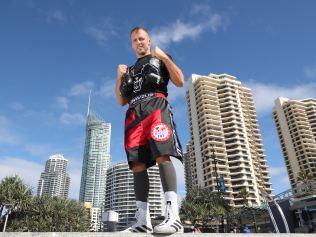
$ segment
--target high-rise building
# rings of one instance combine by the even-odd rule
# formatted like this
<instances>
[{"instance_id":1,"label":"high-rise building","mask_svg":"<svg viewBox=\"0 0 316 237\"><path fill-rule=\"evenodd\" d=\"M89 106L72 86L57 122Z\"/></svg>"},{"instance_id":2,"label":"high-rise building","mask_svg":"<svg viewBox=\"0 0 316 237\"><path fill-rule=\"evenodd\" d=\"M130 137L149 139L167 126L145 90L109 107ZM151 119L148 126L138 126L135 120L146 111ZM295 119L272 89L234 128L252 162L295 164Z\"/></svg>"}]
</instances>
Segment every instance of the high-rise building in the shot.
<instances>
[{"instance_id":1,"label":"high-rise building","mask_svg":"<svg viewBox=\"0 0 316 237\"><path fill-rule=\"evenodd\" d=\"M38 183L37 194L39 196L55 196L65 198L69 197L68 196L70 181L69 175L67 173L67 165L68 161L60 154L57 154L50 156L46 163L44 172L42 172Z\"/></svg>"},{"instance_id":2,"label":"high-rise building","mask_svg":"<svg viewBox=\"0 0 316 237\"><path fill-rule=\"evenodd\" d=\"M106 187L106 171L111 163L110 148L110 144L111 124L106 122L94 113L91 113L88 108L88 112L86 128L86 134L84 152L82 171L80 188L80 192L79 201L92 203L92 207L101 208L104 206L105 193Z\"/></svg>"},{"instance_id":3,"label":"high-rise building","mask_svg":"<svg viewBox=\"0 0 316 237\"><path fill-rule=\"evenodd\" d=\"M114 165L109 168L107 172L107 186L106 194L105 211L111 210L117 212L119 215L119 221L117 225L117 229L121 230L125 228L135 221L134 217L136 210L136 205L134 189L133 174L129 167L127 162L123 162ZM159 216L163 215L162 211L164 207L163 195L158 166L157 165L148 169L148 173L150 186L149 196L148 200L150 207L150 214L151 218L155 218Z\"/></svg>"},{"instance_id":4,"label":"high-rise building","mask_svg":"<svg viewBox=\"0 0 316 237\"><path fill-rule=\"evenodd\" d=\"M288 174L292 188L295 188L298 181L300 171L304 171L314 177L316 177L316 99L291 100L287 98L278 97L275 101L275 105L273 109L273 116L276 126Z\"/></svg>"},{"instance_id":5,"label":"high-rise building","mask_svg":"<svg viewBox=\"0 0 316 237\"><path fill-rule=\"evenodd\" d=\"M222 178L224 182L226 190L223 196L234 205L238 206L243 204L243 197L240 196L242 189L246 189L250 195L247 199L249 205L261 205L262 199L260 189L264 189L266 192L271 193L271 183L269 182L268 167L265 157L251 90L245 87L233 76L225 74L210 74L207 76L192 74L188 84L188 89L186 94L189 116L190 134L188 162L190 171L190 178L189 179L192 183L186 186L197 186L209 188L215 191L218 189L216 174Z\"/></svg>"},{"instance_id":6,"label":"high-rise building","mask_svg":"<svg viewBox=\"0 0 316 237\"><path fill-rule=\"evenodd\" d=\"M190 147L188 143L186 147L186 153L185 151L183 155L184 169L185 183L187 193L192 187L193 182L192 179L192 166L190 158Z\"/></svg>"}]
</instances>

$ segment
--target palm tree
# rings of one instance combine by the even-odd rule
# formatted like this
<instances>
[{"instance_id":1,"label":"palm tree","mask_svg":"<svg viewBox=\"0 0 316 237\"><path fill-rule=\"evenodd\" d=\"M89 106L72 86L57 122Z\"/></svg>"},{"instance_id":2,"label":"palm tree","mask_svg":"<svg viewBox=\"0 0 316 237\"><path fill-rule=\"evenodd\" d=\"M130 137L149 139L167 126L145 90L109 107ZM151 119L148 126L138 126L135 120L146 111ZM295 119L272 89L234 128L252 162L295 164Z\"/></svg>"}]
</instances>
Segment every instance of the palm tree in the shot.
<instances>
[{"instance_id":1,"label":"palm tree","mask_svg":"<svg viewBox=\"0 0 316 237\"><path fill-rule=\"evenodd\" d=\"M183 220L190 220L193 225L200 224L204 226L208 225L216 220L220 220L221 218L226 216L226 215L230 209L230 207L228 203L221 195L216 192L211 191L211 189L207 188L203 188L197 187L192 189L188 191L186 197L183 199L180 211L180 214Z\"/></svg>"},{"instance_id":2,"label":"palm tree","mask_svg":"<svg viewBox=\"0 0 316 237\"><path fill-rule=\"evenodd\" d=\"M250 195L250 194L246 188L242 188L238 193L237 196L238 198L242 198L243 200L243 204L244 206L248 206L248 198Z\"/></svg>"},{"instance_id":3,"label":"palm tree","mask_svg":"<svg viewBox=\"0 0 316 237\"><path fill-rule=\"evenodd\" d=\"M300 170L298 174L298 178L297 176L298 181L302 181L305 184L307 184L312 181L315 177L313 177L313 175L305 170Z\"/></svg>"},{"instance_id":4,"label":"palm tree","mask_svg":"<svg viewBox=\"0 0 316 237\"><path fill-rule=\"evenodd\" d=\"M9 227L8 228L9 231L21 231L44 232L84 232L89 231L89 227L90 223L89 214L82 204L74 200L69 200L61 198L55 197L41 196L43 197L34 197L31 204L29 209L22 211L24 212L17 213L12 219Z\"/></svg>"},{"instance_id":5,"label":"palm tree","mask_svg":"<svg viewBox=\"0 0 316 237\"><path fill-rule=\"evenodd\" d=\"M19 210L23 210L27 208L29 206L32 195L31 194L31 188L24 184L22 179L16 175L14 176L5 177L5 178L1 180L0 185L0 217L5 216L6 218L3 228L5 230L9 214L10 214Z\"/></svg>"},{"instance_id":6,"label":"palm tree","mask_svg":"<svg viewBox=\"0 0 316 237\"><path fill-rule=\"evenodd\" d=\"M7 229L9 231L21 231L19 232L27 231L40 232L65 231L63 232L72 231L78 231L83 232L89 230L90 220L89 214L82 204L74 200L69 200L61 198L44 196L42 197L32 197L30 188L22 182L24 181L17 176L3 178L0 183L0 214L8 204L12 204L10 218ZM0 223L0 227L4 228L4 223Z\"/></svg>"},{"instance_id":7,"label":"palm tree","mask_svg":"<svg viewBox=\"0 0 316 237\"><path fill-rule=\"evenodd\" d=\"M313 186L313 181L315 181L315 177L309 172L305 170L300 170L298 174L296 187L297 187L299 192L298 193L297 195L302 195L304 196L309 194L309 192L311 192L315 191L316 187L313 188L314 185L315 187L315 182Z\"/></svg>"},{"instance_id":8,"label":"palm tree","mask_svg":"<svg viewBox=\"0 0 316 237\"><path fill-rule=\"evenodd\" d=\"M3 205L8 204L13 204L16 209L17 206L21 209L27 208L30 202L32 195L31 188L24 184L22 179L15 175L16 176L11 176L3 178L0 183L0 206L3 207Z\"/></svg>"}]
</instances>

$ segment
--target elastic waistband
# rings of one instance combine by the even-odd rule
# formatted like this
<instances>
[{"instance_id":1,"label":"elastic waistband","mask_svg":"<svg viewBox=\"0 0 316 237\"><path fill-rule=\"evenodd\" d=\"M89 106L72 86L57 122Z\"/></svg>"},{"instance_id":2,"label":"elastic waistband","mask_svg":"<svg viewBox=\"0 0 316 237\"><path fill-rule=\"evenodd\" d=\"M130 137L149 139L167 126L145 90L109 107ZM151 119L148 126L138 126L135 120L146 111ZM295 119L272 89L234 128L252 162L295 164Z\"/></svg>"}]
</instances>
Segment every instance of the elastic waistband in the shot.
<instances>
[{"instance_id":1,"label":"elastic waistband","mask_svg":"<svg viewBox=\"0 0 316 237\"><path fill-rule=\"evenodd\" d=\"M148 100L152 98L162 98L166 99L166 97L163 93L157 92L156 93L152 92L151 93L147 93L139 95L135 97L131 100L129 102L129 107L134 106L144 101Z\"/></svg>"}]
</instances>

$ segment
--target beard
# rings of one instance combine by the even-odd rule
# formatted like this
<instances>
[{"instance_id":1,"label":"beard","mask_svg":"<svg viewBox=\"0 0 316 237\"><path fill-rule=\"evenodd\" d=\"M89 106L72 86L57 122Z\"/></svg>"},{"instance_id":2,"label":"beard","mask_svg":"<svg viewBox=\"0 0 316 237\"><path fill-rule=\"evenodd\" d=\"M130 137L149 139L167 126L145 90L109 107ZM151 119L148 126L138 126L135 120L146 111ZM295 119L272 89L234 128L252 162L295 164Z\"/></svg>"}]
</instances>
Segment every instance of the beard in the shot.
<instances>
[{"instance_id":1,"label":"beard","mask_svg":"<svg viewBox=\"0 0 316 237\"><path fill-rule=\"evenodd\" d=\"M138 55L142 56L146 55L147 51L145 48L142 48L142 49L138 51Z\"/></svg>"}]
</instances>

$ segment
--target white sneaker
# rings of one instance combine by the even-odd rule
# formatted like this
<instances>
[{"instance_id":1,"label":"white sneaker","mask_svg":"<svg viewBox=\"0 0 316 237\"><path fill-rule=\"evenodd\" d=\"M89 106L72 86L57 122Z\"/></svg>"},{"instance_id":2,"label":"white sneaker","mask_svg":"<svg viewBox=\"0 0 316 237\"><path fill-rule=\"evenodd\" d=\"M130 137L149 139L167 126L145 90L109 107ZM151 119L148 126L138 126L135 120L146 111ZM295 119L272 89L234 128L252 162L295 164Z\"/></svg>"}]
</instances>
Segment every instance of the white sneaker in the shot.
<instances>
[{"instance_id":1,"label":"white sneaker","mask_svg":"<svg viewBox=\"0 0 316 237\"><path fill-rule=\"evenodd\" d=\"M123 231L120 232L125 233L152 233L153 231L152 225L151 223L149 211L149 208L148 205L146 209L140 208L138 208L135 214L136 222L135 224Z\"/></svg>"},{"instance_id":2,"label":"white sneaker","mask_svg":"<svg viewBox=\"0 0 316 237\"><path fill-rule=\"evenodd\" d=\"M165 220L160 224L154 227L154 233L161 234L166 234L183 233L183 231L184 229L179 217L177 210L178 207L177 206L175 202L172 206L172 202L171 201L167 201L166 208Z\"/></svg>"}]
</instances>

